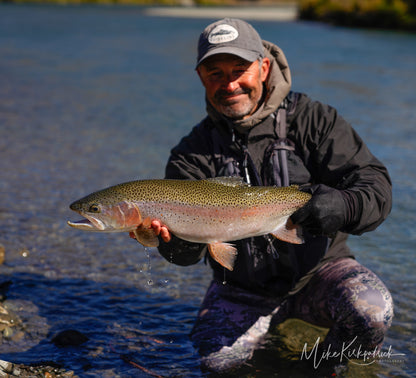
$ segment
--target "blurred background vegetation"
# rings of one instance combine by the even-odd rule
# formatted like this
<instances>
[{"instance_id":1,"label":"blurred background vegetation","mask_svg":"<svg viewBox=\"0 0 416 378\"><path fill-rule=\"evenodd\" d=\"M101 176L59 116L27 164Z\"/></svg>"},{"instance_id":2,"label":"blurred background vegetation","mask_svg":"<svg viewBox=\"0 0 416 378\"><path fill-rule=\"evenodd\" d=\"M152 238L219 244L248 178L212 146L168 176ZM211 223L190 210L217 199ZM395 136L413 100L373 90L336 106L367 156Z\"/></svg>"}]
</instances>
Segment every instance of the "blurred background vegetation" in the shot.
<instances>
[{"instance_id":1,"label":"blurred background vegetation","mask_svg":"<svg viewBox=\"0 0 416 378\"><path fill-rule=\"evenodd\" d=\"M268 6L281 6L288 5L298 7L299 19L308 20L320 21L343 26L407 30L412 31L416 31L416 0L0 0L0 2L31 3L87 4L115 4L134 5L173 6L249 6L253 7Z\"/></svg>"},{"instance_id":2,"label":"blurred background vegetation","mask_svg":"<svg viewBox=\"0 0 416 378\"><path fill-rule=\"evenodd\" d=\"M399 29L416 30L416 0L299 0L299 15L301 19L318 20L346 26L370 27L394 29Z\"/></svg>"}]
</instances>

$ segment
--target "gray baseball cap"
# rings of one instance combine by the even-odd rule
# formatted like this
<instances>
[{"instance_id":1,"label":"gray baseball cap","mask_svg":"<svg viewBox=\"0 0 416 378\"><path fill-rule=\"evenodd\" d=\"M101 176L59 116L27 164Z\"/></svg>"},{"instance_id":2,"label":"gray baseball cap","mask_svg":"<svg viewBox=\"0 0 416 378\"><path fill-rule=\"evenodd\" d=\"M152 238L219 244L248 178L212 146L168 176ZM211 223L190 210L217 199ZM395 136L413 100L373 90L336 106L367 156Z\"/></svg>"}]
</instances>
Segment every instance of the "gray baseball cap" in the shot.
<instances>
[{"instance_id":1,"label":"gray baseball cap","mask_svg":"<svg viewBox=\"0 0 416 378\"><path fill-rule=\"evenodd\" d=\"M253 62L260 58L264 58L264 49L261 38L255 29L248 23L239 19L224 18L207 26L201 34L198 43L198 48L197 67L207 58L213 55L223 53L235 55L240 57L248 61Z\"/></svg>"}]
</instances>

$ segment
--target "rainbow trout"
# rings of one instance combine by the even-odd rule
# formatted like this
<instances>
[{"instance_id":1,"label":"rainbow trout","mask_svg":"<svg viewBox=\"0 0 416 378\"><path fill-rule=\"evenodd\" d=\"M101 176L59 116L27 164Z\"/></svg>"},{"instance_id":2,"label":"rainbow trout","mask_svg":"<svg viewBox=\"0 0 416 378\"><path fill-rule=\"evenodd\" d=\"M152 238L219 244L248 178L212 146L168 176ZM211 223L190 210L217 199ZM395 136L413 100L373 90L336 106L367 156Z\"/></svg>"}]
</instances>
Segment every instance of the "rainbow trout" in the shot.
<instances>
[{"instance_id":1,"label":"rainbow trout","mask_svg":"<svg viewBox=\"0 0 416 378\"><path fill-rule=\"evenodd\" d=\"M222 177L202 180L144 180L128 182L110 187L93 193L71 204L70 208L87 219L76 222L67 222L70 226L84 230L110 232L134 232L136 239L145 246L156 248L159 244L158 238L150 227L151 220L158 220L168 228L171 233L184 240L197 243L206 243L212 258L226 268L232 271L237 253L236 248L228 242L256 236L270 234L283 241L298 244L302 243L301 229L290 222L289 217L293 212L301 207L310 199L311 195L301 191L296 186L284 187L267 187L249 186L239 178Z\"/></svg>"}]
</instances>

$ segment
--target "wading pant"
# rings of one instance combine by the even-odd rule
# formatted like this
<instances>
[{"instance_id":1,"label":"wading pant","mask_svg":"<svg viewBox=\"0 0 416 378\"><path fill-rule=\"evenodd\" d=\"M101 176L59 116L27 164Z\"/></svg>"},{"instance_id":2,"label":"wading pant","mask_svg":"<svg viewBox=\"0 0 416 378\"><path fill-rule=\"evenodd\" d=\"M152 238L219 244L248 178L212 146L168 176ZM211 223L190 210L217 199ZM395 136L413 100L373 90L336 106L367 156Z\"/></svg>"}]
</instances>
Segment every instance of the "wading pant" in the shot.
<instances>
[{"instance_id":1,"label":"wading pant","mask_svg":"<svg viewBox=\"0 0 416 378\"><path fill-rule=\"evenodd\" d=\"M375 274L352 258L342 258L328 263L321 268L301 291L282 300L261 296L221 282L212 281L199 311L198 316L191 334L191 338L201 357L202 367L209 370L219 372L238 367L252 357L254 351L261 343L269 330L270 324L278 324L289 318L296 318L318 326L330 329L321 346L322 350L341 351L347 344L350 348L359 347L361 351L373 351L381 348L385 334L391 324L393 313L393 305L391 296L387 288Z\"/></svg>"}]
</instances>

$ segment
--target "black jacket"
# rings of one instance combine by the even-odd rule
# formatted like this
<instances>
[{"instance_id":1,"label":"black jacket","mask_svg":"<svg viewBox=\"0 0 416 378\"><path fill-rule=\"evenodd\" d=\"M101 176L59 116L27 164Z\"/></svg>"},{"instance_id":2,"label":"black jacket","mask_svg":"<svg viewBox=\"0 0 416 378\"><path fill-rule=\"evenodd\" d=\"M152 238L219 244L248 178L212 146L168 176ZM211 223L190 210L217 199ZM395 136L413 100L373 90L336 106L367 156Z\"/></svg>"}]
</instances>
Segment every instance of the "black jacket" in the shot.
<instances>
[{"instance_id":1,"label":"black jacket","mask_svg":"<svg viewBox=\"0 0 416 378\"><path fill-rule=\"evenodd\" d=\"M291 93L285 97L288 102L287 127L287 137L294 149L288 153L288 164L290 184L321 184L354 192L355 203L350 204L356 212L354 221L331 239L306 235L306 243L298 246L265 237L258 237L235 242L238 252L234 270L225 272L226 282L269 295L283 295L301 288L321 265L330 259L352 256L346 244L347 233L358 234L375 229L387 216L391 209L392 198L390 178L386 169L371 153L352 127L331 107L309 99L306 95ZM270 148L279 138L275 117L281 99L274 98L274 102L280 101L272 110L270 97L265 101L269 110L260 109L260 115L245 128L241 125L234 125L221 118L208 104L208 116L173 148L166 169L166 178L185 179L200 179L241 173L245 159L244 148L246 146L254 166L250 171L250 176L260 176L261 184L271 185ZM170 243L161 243L159 251L167 260L180 265L189 265L197 262L206 255L206 246L187 242L174 237ZM221 281L224 277L224 269L209 257L215 276ZM266 47L276 48L265 42Z\"/></svg>"}]
</instances>

